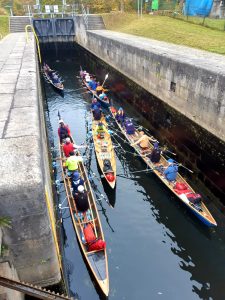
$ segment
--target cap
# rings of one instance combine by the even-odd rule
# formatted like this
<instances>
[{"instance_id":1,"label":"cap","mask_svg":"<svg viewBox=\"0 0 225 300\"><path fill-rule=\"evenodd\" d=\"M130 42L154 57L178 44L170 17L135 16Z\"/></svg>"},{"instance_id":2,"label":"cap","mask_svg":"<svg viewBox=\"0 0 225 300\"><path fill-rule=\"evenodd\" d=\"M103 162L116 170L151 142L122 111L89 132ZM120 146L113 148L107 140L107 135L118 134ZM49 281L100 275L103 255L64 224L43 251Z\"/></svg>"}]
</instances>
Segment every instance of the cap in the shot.
<instances>
[{"instance_id":1,"label":"cap","mask_svg":"<svg viewBox=\"0 0 225 300\"><path fill-rule=\"evenodd\" d=\"M103 124L104 123L100 122L99 121L98 126L103 126Z\"/></svg>"},{"instance_id":2,"label":"cap","mask_svg":"<svg viewBox=\"0 0 225 300\"><path fill-rule=\"evenodd\" d=\"M80 177L80 175L78 171L77 171L73 173L73 180L75 180L75 181L79 179Z\"/></svg>"},{"instance_id":3,"label":"cap","mask_svg":"<svg viewBox=\"0 0 225 300\"><path fill-rule=\"evenodd\" d=\"M170 159L167 160L168 163L173 163L174 161L174 160L170 158Z\"/></svg>"},{"instance_id":4,"label":"cap","mask_svg":"<svg viewBox=\"0 0 225 300\"><path fill-rule=\"evenodd\" d=\"M61 118L59 121L59 125L61 123L65 123L64 122Z\"/></svg>"},{"instance_id":5,"label":"cap","mask_svg":"<svg viewBox=\"0 0 225 300\"><path fill-rule=\"evenodd\" d=\"M68 136L65 141L67 142L65 143L70 143L70 138Z\"/></svg>"},{"instance_id":6,"label":"cap","mask_svg":"<svg viewBox=\"0 0 225 300\"><path fill-rule=\"evenodd\" d=\"M121 106L119 109L120 111L124 109L122 108Z\"/></svg>"},{"instance_id":7,"label":"cap","mask_svg":"<svg viewBox=\"0 0 225 300\"><path fill-rule=\"evenodd\" d=\"M83 185L79 185L77 189L79 193L80 191L80 193L84 192L84 186Z\"/></svg>"},{"instance_id":8,"label":"cap","mask_svg":"<svg viewBox=\"0 0 225 300\"><path fill-rule=\"evenodd\" d=\"M71 156L75 155L74 154L74 151L72 151L68 154Z\"/></svg>"}]
</instances>

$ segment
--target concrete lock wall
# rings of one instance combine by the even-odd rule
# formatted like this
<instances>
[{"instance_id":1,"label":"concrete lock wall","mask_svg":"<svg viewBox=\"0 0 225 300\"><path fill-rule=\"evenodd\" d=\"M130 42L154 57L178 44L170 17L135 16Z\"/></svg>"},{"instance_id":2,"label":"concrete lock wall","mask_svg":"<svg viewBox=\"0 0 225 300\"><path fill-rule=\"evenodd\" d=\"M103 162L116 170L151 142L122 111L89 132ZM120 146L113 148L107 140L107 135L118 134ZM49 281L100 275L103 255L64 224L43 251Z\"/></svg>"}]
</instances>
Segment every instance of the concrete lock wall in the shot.
<instances>
[{"instance_id":1,"label":"concrete lock wall","mask_svg":"<svg viewBox=\"0 0 225 300\"><path fill-rule=\"evenodd\" d=\"M77 33L75 38L79 44L135 82L155 96L162 100L181 113L219 138L225 141L225 96L224 92L225 82L225 60L223 56L185 47L129 35L120 33L103 30L90 31L84 32L82 21L76 22Z\"/></svg>"},{"instance_id":2,"label":"concrete lock wall","mask_svg":"<svg viewBox=\"0 0 225 300\"><path fill-rule=\"evenodd\" d=\"M46 194L49 199L49 207L53 210L53 200L51 194L51 184L44 117L40 91L39 74L35 52L34 40L26 44L25 33L17 33L8 35L0 44L1 49L0 96L1 100L0 109L0 154L1 158L0 179L0 197L1 215L10 217L12 221L12 229L4 229L4 243L9 247L9 260L13 262L18 274L18 279L43 286L48 286L59 282L61 278L59 264L53 232L48 209L46 202Z\"/></svg>"}]
</instances>

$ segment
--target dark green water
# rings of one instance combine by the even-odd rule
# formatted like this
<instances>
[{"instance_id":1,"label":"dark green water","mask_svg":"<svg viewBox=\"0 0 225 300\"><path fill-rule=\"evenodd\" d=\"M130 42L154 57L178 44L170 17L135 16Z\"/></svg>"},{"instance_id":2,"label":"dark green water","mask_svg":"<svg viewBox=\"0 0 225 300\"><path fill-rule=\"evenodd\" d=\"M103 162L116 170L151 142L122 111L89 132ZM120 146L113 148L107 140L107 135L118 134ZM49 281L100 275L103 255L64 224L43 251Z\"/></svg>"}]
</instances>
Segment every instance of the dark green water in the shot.
<instances>
[{"instance_id":1,"label":"dark green water","mask_svg":"<svg viewBox=\"0 0 225 300\"><path fill-rule=\"evenodd\" d=\"M145 165L131 154L124 155L119 148L116 148L117 158L117 173L125 176L117 178L116 193L106 191L114 208L112 208L103 200L102 205L98 205L103 229L107 243L110 284L110 290L109 299L121 300L152 299L182 300L203 299L225 299L224 291L225 273L225 254L224 219L212 202L210 206L219 225L217 229L208 229L203 225L182 206L160 182L153 174L140 173L132 174L131 172L144 169ZM78 144L84 142L86 137L85 120L86 111L90 109L90 96L81 90L73 91L82 86L77 76L80 66L80 60L73 51L74 60L47 60L51 67L59 71L65 81L65 95L64 99L55 93L49 86L45 85L48 108L46 115L48 116L50 137L57 148L58 109L65 122L70 125L73 136ZM66 280L72 295L76 295L78 299L90 300L105 299L95 287L81 254L68 211L66 208L63 212L63 228L64 234L63 249ZM140 115L127 103L126 108L130 116L138 120ZM92 170L99 175L94 154L91 163ZM60 195L60 200L66 206L68 206L63 191ZM96 180L100 192L104 193L103 186ZM127 151L132 151L125 143L121 144ZM122 104L124 99L119 99L116 104ZM59 190L64 190L62 185ZM110 86L110 78L107 85Z\"/></svg>"}]
</instances>

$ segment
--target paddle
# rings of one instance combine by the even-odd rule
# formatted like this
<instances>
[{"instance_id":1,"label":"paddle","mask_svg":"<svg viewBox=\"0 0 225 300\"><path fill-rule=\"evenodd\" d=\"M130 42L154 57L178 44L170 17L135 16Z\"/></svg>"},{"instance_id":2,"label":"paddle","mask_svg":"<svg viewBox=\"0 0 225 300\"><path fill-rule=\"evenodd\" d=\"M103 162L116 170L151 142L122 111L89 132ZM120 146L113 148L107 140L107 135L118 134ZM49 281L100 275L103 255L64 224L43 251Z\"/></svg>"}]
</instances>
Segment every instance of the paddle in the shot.
<instances>
[{"instance_id":1,"label":"paddle","mask_svg":"<svg viewBox=\"0 0 225 300\"><path fill-rule=\"evenodd\" d=\"M172 152L169 150L168 149L166 146L162 147L162 150L161 148L162 152L167 152L171 154L172 155L176 156L177 154L173 152Z\"/></svg>"},{"instance_id":2,"label":"paddle","mask_svg":"<svg viewBox=\"0 0 225 300\"><path fill-rule=\"evenodd\" d=\"M178 165L176 166L178 166L182 167L188 171L193 174L194 172L193 171L182 164L178 162L173 159L174 163ZM166 154L163 155L168 156L166 157L171 158Z\"/></svg>"},{"instance_id":3,"label":"paddle","mask_svg":"<svg viewBox=\"0 0 225 300\"><path fill-rule=\"evenodd\" d=\"M76 91L83 89L86 89L86 87L82 87L80 88L76 88L78 89L73 90L73 92Z\"/></svg>"},{"instance_id":4,"label":"paddle","mask_svg":"<svg viewBox=\"0 0 225 300\"><path fill-rule=\"evenodd\" d=\"M105 82L108 78L109 74L107 73L105 76L105 78L103 82L102 87L103 87Z\"/></svg>"}]
</instances>

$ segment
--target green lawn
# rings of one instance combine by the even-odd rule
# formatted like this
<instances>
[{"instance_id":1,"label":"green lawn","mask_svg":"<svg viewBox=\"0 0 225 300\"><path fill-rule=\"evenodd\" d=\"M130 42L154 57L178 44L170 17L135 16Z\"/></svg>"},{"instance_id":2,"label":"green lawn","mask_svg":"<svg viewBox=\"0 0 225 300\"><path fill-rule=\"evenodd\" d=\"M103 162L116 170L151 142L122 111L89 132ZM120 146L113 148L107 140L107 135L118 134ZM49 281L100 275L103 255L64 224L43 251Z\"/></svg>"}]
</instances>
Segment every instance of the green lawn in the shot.
<instances>
[{"instance_id":1,"label":"green lawn","mask_svg":"<svg viewBox=\"0 0 225 300\"><path fill-rule=\"evenodd\" d=\"M0 16L0 39L9 33L9 20L8 16Z\"/></svg>"},{"instance_id":2,"label":"green lawn","mask_svg":"<svg viewBox=\"0 0 225 300\"><path fill-rule=\"evenodd\" d=\"M212 29L173 18L167 16L145 15L141 18L137 18L136 14L117 14L107 14L103 15L104 21L106 25L107 29L136 35L181 45L184 45L225 55L225 31ZM212 20L214 23L222 20Z\"/></svg>"}]
</instances>

